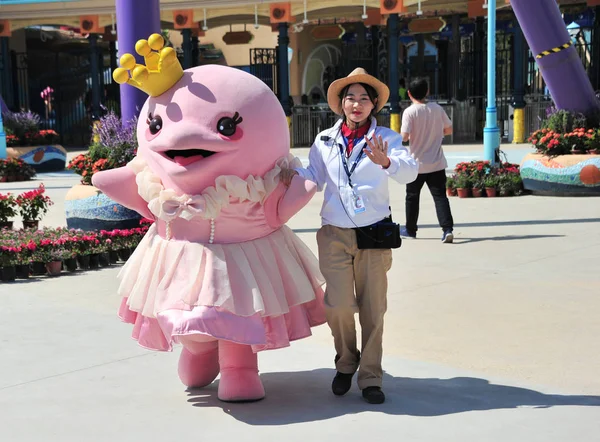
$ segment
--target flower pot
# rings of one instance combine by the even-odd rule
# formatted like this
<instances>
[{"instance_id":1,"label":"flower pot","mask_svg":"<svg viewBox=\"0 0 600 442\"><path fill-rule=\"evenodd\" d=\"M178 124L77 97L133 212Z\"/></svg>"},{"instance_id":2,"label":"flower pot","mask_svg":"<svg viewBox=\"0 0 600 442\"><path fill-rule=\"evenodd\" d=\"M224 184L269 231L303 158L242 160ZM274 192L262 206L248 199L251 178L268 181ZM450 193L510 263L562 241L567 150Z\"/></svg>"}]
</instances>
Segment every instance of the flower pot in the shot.
<instances>
[{"instance_id":1,"label":"flower pot","mask_svg":"<svg viewBox=\"0 0 600 442\"><path fill-rule=\"evenodd\" d=\"M468 188L458 188L457 191L458 197L461 198L465 198L469 197L470 189Z\"/></svg>"},{"instance_id":2,"label":"flower pot","mask_svg":"<svg viewBox=\"0 0 600 442\"><path fill-rule=\"evenodd\" d=\"M95 253L89 255L89 268L92 269L97 269L99 266L99 254Z\"/></svg>"},{"instance_id":3,"label":"flower pot","mask_svg":"<svg viewBox=\"0 0 600 442\"><path fill-rule=\"evenodd\" d=\"M472 188L472 196L475 197L481 197L482 195L482 189L478 188Z\"/></svg>"},{"instance_id":4,"label":"flower pot","mask_svg":"<svg viewBox=\"0 0 600 442\"><path fill-rule=\"evenodd\" d=\"M61 272L62 262L63 261L51 261L53 262L46 263L46 267L48 275L51 276L59 276Z\"/></svg>"},{"instance_id":5,"label":"flower pot","mask_svg":"<svg viewBox=\"0 0 600 442\"><path fill-rule=\"evenodd\" d=\"M101 267L106 267L110 265L110 260L108 252L103 252L99 254L99 263Z\"/></svg>"},{"instance_id":6,"label":"flower pot","mask_svg":"<svg viewBox=\"0 0 600 442\"><path fill-rule=\"evenodd\" d=\"M588 153L594 155L600 155L600 150L598 149L591 149L593 150L589 150Z\"/></svg>"},{"instance_id":7,"label":"flower pot","mask_svg":"<svg viewBox=\"0 0 600 442\"><path fill-rule=\"evenodd\" d=\"M6 282L10 282L15 280L16 278L16 270L14 266L5 266L7 267L2 267L1 278L2 281Z\"/></svg>"},{"instance_id":8,"label":"flower pot","mask_svg":"<svg viewBox=\"0 0 600 442\"><path fill-rule=\"evenodd\" d=\"M447 188L447 195L448 197L452 197L457 195L456 189L452 188Z\"/></svg>"},{"instance_id":9,"label":"flower pot","mask_svg":"<svg viewBox=\"0 0 600 442\"><path fill-rule=\"evenodd\" d=\"M0 230L5 228L10 230L11 229L13 228L13 221L0 221Z\"/></svg>"},{"instance_id":10,"label":"flower pot","mask_svg":"<svg viewBox=\"0 0 600 442\"><path fill-rule=\"evenodd\" d=\"M26 229L35 229L37 230L39 226L39 221L37 220L32 221L26 220L24 220L23 223L23 227Z\"/></svg>"},{"instance_id":11,"label":"flower pot","mask_svg":"<svg viewBox=\"0 0 600 442\"><path fill-rule=\"evenodd\" d=\"M486 193L487 197L495 197L497 196L497 192L496 188L488 188L490 187L486 188Z\"/></svg>"},{"instance_id":12,"label":"flower pot","mask_svg":"<svg viewBox=\"0 0 600 442\"><path fill-rule=\"evenodd\" d=\"M77 260L74 258L69 258L64 260L64 265L67 271L71 272L75 272L77 269Z\"/></svg>"},{"instance_id":13,"label":"flower pot","mask_svg":"<svg viewBox=\"0 0 600 442\"><path fill-rule=\"evenodd\" d=\"M117 251L109 251L109 258L110 264L115 264L117 263L119 259L119 255Z\"/></svg>"},{"instance_id":14,"label":"flower pot","mask_svg":"<svg viewBox=\"0 0 600 442\"><path fill-rule=\"evenodd\" d=\"M32 274L36 276L45 275L47 271L46 268L45 263L41 262L33 262L32 265Z\"/></svg>"},{"instance_id":15,"label":"flower pot","mask_svg":"<svg viewBox=\"0 0 600 442\"><path fill-rule=\"evenodd\" d=\"M576 155L585 153L584 152L584 151L576 149L572 149L571 152L571 154Z\"/></svg>"},{"instance_id":16,"label":"flower pot","mask_svg":"<svg viewBox=\"0 0 600 442\"><path fill-rule=\"evenodd\" d=\"M85 270L89 269L90 265L90 255L78 255L77 260L78 265L81 270Z\"/></svg>"},{"instance_id":17,"label":"flower pot","mask_svg":"<svg viewBox=\"0 0 600 442\"><path fill-rule=\"evenodd\" d=\"M118 252L119 256L122 261L128 261L126 260L130 257L131 253L130 249L120 249Z\"/></svg>"},{"instance_id":18,"label":"flower pot","mask_svg":"<svg viewBox=\"0 0 600 442\"><path fill-rule=\"evenodd\" d=\"M16 277L19 279L28 279L30 274L31 269L29 264L21 264L23 265L19 265L15 266L16 272Z\"/></svg>"}]
</instances>

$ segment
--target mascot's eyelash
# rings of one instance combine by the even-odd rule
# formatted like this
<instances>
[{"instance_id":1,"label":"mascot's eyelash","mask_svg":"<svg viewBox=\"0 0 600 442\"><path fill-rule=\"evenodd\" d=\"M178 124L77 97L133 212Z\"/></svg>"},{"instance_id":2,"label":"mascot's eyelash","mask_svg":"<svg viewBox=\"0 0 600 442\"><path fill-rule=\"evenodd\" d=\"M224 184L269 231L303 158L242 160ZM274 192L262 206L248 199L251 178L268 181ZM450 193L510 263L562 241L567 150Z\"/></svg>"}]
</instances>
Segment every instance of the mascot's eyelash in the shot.
<instances>
[{"instance_id":1,"label":"mascot's eyelash","mask_svg":"<svg viewBox=\"0 0 600 442\"><path fill-rule=\"evenodd\" d=\"M238 112L235 112L234 116L232 118L234 122L236 125L240 124L243 120L243 119L239 114Z\"/></svg>"},{"instance_id":2,"label":"mascot's eyelash","mask_svg":"<svg viewBox=\"0 0 600 442\"><path fill-rule=\"evenodd\" d=\"M153 118L151 111L150 113L149 111L148 116L146 122L149 126Z\"/></svg>"}]
</instances>

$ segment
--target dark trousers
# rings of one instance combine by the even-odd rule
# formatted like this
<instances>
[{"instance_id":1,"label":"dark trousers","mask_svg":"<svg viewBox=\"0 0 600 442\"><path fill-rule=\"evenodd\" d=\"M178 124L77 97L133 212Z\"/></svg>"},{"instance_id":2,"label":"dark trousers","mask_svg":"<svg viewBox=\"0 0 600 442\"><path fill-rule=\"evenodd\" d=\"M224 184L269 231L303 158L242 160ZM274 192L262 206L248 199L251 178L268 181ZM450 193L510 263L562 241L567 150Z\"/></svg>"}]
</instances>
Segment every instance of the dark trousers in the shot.
<instances>
[{"instance_id":1,"label":"dark trousers","mask_svg":"<svg viewBox=\"0 0 600 442\"><path fill-rule=\"evenodd\" d=\"M445 170L441 170L435 172L419 174L417 178L414 182L407 184L406 193L406 229L410 235L415 235L418 229L417 223L419 214L420 196L422 187L426 182L434 201L438 220L441 227L444 231L452 230L454 224L450 208L449 201L446 195L446 177Z\"/></svg>"}]
</instances>

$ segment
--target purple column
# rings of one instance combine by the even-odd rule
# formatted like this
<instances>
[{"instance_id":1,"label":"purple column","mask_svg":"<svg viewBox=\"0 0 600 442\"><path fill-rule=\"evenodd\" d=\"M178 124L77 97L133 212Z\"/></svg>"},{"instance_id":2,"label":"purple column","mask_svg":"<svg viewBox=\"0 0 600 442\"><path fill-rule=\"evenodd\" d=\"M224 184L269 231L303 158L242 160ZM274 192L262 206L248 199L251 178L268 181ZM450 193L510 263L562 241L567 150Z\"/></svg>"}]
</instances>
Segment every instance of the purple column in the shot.
<instances>
[{"instance_id":1,"label":"purple column","mask_svg":"<svg viewBox=\"0 0 600 442\"><path fill-rule=\"evenodd\" d=\"M130 53L135 55L139 63L143 63L143 57L140 57L135 51L135 43L140 39L147 39L152 33L160 33L160 4L159 0L116 0L116 7L119 57L126 53ZM129 85L120 85L121 111L121 116L123 121L127 121L139 115L139 112L147 98L147 94Z\"/></svg>"},{"instance_id":2,"label":"purple column","mask_svg":"<svg viewBox=\"0 0 600 442\"><path fill-rule=\"evenodd\" d=\"M538 65L556 106L560 109L583 112L589 111L598 106L594 91L580 59L573 45L566 49L535 59ZM570 42L571 38L564 23L556 0L511 0L511 5L534 57L541 53L561 46Z\"/></svg>"}]
</instances>

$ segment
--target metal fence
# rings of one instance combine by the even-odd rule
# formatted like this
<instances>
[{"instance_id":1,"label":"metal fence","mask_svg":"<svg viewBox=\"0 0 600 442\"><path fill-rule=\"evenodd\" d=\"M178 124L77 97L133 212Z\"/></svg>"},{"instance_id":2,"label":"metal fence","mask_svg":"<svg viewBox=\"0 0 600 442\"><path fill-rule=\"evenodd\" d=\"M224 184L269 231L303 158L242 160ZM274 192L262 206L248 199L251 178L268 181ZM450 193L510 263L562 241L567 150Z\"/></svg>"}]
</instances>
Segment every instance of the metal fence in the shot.
<instances>
[{"instance_id":1,"label":"metal fence","mask_svg":"<svg viewBox=\"0 0 600 442\"><path fill-rule=\"evenodd\" d=\"M331 111L326 104L312 106L300 105L294 106L292 112L292 146L297 147L307 147L312 145L317 135L322 131L333 126L339 117ZM444 108L450 118L454 123L455 133L447 137L443 142L447 143L474 141L475 137L474 123L475 107L467 103L448 103L440 102L439 104ZM385 106L377 116L377 122L379 126L390 127L390 106ZM401 113L409 106L411 102L402 102Z\"/></svg>"}]
</instances>

